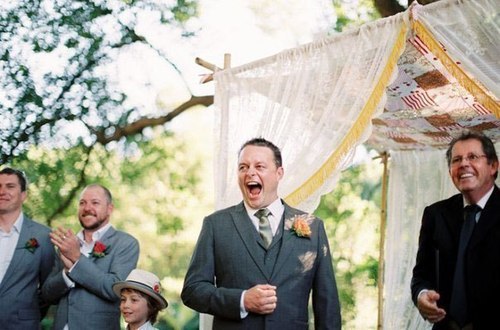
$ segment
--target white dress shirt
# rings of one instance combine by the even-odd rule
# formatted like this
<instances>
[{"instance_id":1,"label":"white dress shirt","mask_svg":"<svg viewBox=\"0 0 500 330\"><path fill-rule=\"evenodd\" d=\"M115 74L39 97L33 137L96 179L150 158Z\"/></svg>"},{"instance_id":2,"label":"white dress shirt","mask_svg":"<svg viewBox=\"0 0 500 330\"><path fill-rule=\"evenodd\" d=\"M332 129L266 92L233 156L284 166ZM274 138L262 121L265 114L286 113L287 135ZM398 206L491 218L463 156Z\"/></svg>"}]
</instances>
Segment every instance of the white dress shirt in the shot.
<instances>
[{"instance_id":1,"label":"white dress shirt","mask_svg":"<svg viewBox=\"0 0 500 330\"><path fill-rule=\"evenodd\" d=\"M276 200L266 207L270 212L268 217L273 235L273 237L276 233L279 225L284 212L284 206L282 203L280 198L277 198ZM260 209L254 209L249 206L245 203L245 208L253 224L257 231L259 231L259 219L254 214Z\"/></svg>"},{"instance_id":2,"label":"white dress shirt","mask_svg":"<svg viewBox=\"0 0 500 330\"><path fill-rule=\"evenodd\" d=\"M157 328L153 327L153 326L148 320L147 322L140 326L137 330L157 330ZM127 326L127 330L131 329L129 328L131 327Z\"/></svg>"},{"instance_id":3,"label":"white dress shirt","mask_svg":"<svg viewBox=\"0 0 500 330\"><path fill-rule=\"evenodd\" d=\"M1 283L5 275L13 257L15 251L17 247L20 233L24 219L22 211L14 223L9 233L0 229L0 283Z\"/></svg>"},{"instance_id":4,"label":"white dress shirt","mask_svg":"<svg viewBox=\"0 0 500 330\"><path fill-rule=\"evenodd\" d=\"M490 190L476 203L481 209L479 212L477 212L475 220L476 220L476 224L478 222L482 211L493 192L494 188L494 186L492 186ZM470 205L464 198L464 207Z\"/></svg>"}]
</instances>

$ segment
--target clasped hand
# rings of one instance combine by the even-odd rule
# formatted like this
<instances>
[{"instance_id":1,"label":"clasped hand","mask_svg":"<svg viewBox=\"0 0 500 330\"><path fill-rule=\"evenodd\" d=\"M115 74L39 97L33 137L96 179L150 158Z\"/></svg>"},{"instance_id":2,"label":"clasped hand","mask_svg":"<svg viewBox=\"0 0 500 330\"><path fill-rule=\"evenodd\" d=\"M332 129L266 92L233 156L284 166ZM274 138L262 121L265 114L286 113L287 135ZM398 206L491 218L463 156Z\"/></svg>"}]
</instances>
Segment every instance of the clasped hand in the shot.
<instances>
[{"instance_id":1,"label":"clasped hand","mask_svg":"<svg viewBox=\"0 0 500 330\"><path fill-rule=\"evenodd\" d=\"M50 232L50 237L51 241L58 249L60 258L63 263L66 270L70 269L73 265L80 257L80 244L78 239L74 233L70 229L58 228Z\"/></svg>"},{"instance_id":2,"label":"clasped hand","mask_svg":"<svg viewBox=\"0 0 500 330\"><path fill-rule=\"evenodd\" d=\"M259 284L247 290L244 297L244 306L246 311L255 313L260 314L270 314L275 310L277 302L276 287L268 284Z\"/></svg>"}]
</instances>

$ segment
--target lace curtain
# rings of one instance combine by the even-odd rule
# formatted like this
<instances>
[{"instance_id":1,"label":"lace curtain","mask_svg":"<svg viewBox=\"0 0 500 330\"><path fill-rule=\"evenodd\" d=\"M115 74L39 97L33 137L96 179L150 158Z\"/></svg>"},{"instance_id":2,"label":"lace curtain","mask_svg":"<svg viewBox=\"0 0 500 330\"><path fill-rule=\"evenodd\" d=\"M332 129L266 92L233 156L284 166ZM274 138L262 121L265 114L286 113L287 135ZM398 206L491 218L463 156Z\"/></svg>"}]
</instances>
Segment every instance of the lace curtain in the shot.
<instances>
[{"instance_id":1,"label":"lace curtain","mask_svg":"<svg viewBox=\"0 0 500 330\"><path fill-rule=\"evenodd\" d=\"M385 245L385 259L383 329L430 329L429 324L422 319L411 301L410 285L417 249L418 238L423 210L425 206L457 193L449 177L445 157L445 152L441 150L433 151L418 151L407 151L391 152L387 205L387 221Z\"/></svg>"},{"instance_id":2,"label":"lace curtain","mask_svg":"<svg viewBox=\"0 0 500 330\"><path fill-rule=\"evenodd\" d=\"M219 72L214 75L216 83L215 106L217 135L216 139L215 183L216 207L220 208L239 202L241 198L236 179L237 155L240 146L247 140L253 137L261 136L274 142L282 151L285 173L279 192L289 203L307 211L313 211L319 202L320 196L332 190L341 170L348 166L355 147L366 140L371 131L370 119L383 110L383 89L389 82L399 56L403 50L406 25L402 14L363 26L359 29L286 51L265 59L239 67Z\"/></svg>"}]
</instances>

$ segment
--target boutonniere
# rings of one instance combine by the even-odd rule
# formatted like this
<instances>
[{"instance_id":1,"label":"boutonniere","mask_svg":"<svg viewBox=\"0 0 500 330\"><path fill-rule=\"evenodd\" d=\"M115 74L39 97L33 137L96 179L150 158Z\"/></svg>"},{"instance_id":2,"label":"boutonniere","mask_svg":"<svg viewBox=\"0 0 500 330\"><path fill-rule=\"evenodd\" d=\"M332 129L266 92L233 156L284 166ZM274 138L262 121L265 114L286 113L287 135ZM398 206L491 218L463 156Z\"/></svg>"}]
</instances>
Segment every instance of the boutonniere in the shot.
<instances>
[{"instance_id":1,"label":"boutonniere","mask_svg":"<svg viewBox=\"0 0 500 330\"><path fill-rule=\"evenodd\" d=\"M96 241L92 250L89 254L90 257L99 258L106 257L104 256L108 254L108 249L111 247L106 245L99 241Z\"/></svg>"},{"instance_id":2,"label":"boutonniere","mask_svg":"<svg viewBox=\"0 0 500 330\"><path fill-rule=\"evenodd\" d=\"M34 238L31 238L27 241L22 249L25 249L32 253L34 253L36 249L40 246L36 238L32 237Z\"/></svg>"},{"instance_id":3,"label":"boutonniere","mask_svg":"<svg viewBox=\"0 0 500 330\"><path fill-rule=\"evenodd\" d=\"M303 237L310 238L311 234L310 224L315 220L315 216L311 214L299 214L301 215L296 215L291 218L285 220L285 229L290 230L295 233L299 237Z\"/></svg>"}]
</instances>

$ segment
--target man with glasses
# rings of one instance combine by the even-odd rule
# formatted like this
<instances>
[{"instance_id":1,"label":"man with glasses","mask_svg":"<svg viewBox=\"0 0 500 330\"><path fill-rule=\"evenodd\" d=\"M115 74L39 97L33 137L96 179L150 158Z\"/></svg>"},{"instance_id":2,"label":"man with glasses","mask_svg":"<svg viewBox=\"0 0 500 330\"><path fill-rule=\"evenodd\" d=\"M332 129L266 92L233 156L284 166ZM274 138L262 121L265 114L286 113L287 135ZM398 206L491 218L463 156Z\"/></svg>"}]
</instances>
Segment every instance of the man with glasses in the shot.
<instances>
[{"instance_id":1,"label":"man with glasses","mask_svg":"<svg viewBox=\"0 0 500 330\"><path fill-rule=\"evenodd\" d=\"M495 183L498 173L499 162L494 145L489 138L479 133L465 132L451 142L446 153L450 177L460 193L425 208L420 233L418 250L411 284L412 298L420 313L425 319L434 324L433 329L472 329L476 330L500 328L500 190Z\"/></svg>"},{"instance_id":2,"label":"man with glasses","mask_svg":"<svg viewBox=\"0 0 500 330\"><path fill-rule=\"evenodd\" d=\"M22 211L22 206L27 196L27 180L22 172L5 166L0 172L0 320L1 328L6 330L15 329L39 329L41 320L47 310L48 305L42 302L39 289L48 276L53 266L55 258L55 251L49 237L50 229L28 218Z\"/></svg>"}]
</instances>

